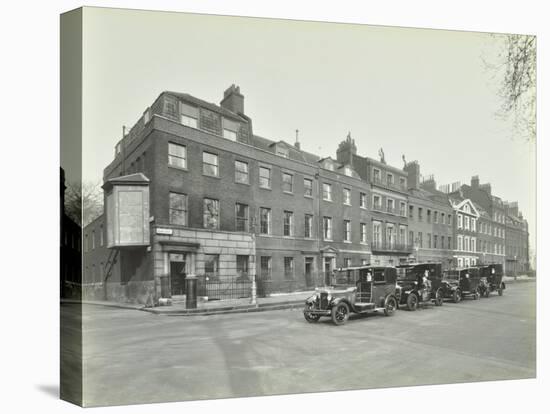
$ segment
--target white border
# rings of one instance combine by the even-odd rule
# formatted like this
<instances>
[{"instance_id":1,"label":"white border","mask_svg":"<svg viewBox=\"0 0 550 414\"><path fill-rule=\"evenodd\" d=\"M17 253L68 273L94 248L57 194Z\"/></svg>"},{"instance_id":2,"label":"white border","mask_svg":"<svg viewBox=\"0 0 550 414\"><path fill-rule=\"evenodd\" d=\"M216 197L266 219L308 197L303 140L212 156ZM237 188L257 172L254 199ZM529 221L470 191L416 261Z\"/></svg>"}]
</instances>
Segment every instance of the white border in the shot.
<instances>
[{"instance_id":1,"label":"white border","mask_svg":"<svg viewBox=\"0 0 550 414\"><path fill-rule=\"evenodd\" d=\"M2 176L6 185L2 193L3 241L1 273L3 277L2 314L2 406L4 412L76 412L77 408L55 398L47 391L58 382L58 313L57 294L58 223L59 49L59 13L83 5L76 1L60 0L55 2L25 1L4 2L2 13L2 108L3 117ZM150 9L340 22L485 31L529 33L538 35L539 95L538 209L548 198L541 185L548 167L541 162L546 151L544 118L550 119L547 108L541 105L541 97L548 94L546 80L539 75L550 72L547 15L542 1L492 1L466 0L450 2L419 0L415 1L355 2L346 0L322 2L287 0L264 2L249 0L220 2L212 0L135 1L87 1L86 5L97 6ZM547 265L538 263L538 380L532 380L391 389L163 404L94 409L94 412L149 413L153 411L168 412L232 412L253 411L266 413L290 410L333 412L356 406L368 406L370 411L394 412L405 409L415 412L437 409L446 413L465 412L521 412L526 408L545 407L544 388L548 389L548 365L545 350L548 343L548 306L542 299L548 283L544 279ZM538 214L538 249L540 258L545 247L542 231L542 216ZM460 396L468 396L468 403L454 404L450 402Z\"/></svg>"}]
</instances>

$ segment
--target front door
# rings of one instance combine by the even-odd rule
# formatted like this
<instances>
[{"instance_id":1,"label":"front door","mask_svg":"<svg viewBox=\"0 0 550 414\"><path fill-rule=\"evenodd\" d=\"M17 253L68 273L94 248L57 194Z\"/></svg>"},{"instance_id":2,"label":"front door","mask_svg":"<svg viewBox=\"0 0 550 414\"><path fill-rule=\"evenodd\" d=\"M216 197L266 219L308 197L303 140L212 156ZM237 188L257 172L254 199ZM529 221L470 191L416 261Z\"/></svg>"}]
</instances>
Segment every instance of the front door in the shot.
<instances>
[{"instance_id":1,"label":"front door","mask_svg":"<svg viewBox=\"0 0 550 414\"><path fill-rule=\"evenodd\" d=\"M313 258L311 257L306 257L305 260L305 277L306 287L312 287L313 285L313 280L312 276L313 268Z\"/></svg>"},{"instance_id":2,"label":"front door","mask_svg":"<svg viewBox=\"0 0 550 414\"><path fill-rule=\"evenodd\" d=\"M324 267L325 281L325 285L330 285L331 283L331 276L333 268L333 258L331 257L325 257L324 260Z\"/></svg>"},{"instance_id":3,"label":"front door","mask_svg":"<svg viewBox=\"0 0 550 414\"><path fill-rule=\"evenodd\" d=\"M186 257L185 253L177 254L170 253L169 260L170 258L170 269L171 291L172 296L181 295L185 294L186 263Z\"/></svg>"}]
</instances>

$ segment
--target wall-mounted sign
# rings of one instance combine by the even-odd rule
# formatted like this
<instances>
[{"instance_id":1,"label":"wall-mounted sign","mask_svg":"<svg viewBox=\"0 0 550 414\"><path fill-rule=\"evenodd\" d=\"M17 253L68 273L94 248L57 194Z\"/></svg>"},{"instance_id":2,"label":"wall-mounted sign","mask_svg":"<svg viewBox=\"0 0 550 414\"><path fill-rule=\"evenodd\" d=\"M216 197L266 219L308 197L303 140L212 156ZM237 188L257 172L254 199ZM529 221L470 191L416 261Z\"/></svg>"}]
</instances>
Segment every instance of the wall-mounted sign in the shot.
<instances>
[{"instance_id":1,"label":"wall-mounted sign","mask_svg":"<svg viewBox=\"0 0 550 414\"><path fill-rule=\"evenodd\" d=\"M173 234L173 230L168 228L156 228L156 234L167 235L171 235Z\"/></svg>"}]
</instances>

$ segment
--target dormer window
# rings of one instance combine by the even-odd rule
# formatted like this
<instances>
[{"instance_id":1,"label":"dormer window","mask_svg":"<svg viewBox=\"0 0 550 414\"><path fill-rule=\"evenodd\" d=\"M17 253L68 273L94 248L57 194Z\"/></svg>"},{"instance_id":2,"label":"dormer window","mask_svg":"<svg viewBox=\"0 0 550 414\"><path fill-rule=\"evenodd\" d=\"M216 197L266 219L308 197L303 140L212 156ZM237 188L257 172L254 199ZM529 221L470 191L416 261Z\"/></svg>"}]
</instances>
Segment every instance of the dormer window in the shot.
<instances>
[{"instance_id":1,"label":"dormer window","mask_svg":"<svg viewBox=\"0 0 550 414\"><path fill-rule=\"evenodd\" d=\"M276 148L276 155L280 156L284 158L289 158L289 154L288 149L284 147L281 145L277 145Z\"/></svg>"},{"instance_id":2,"label":"dormer window","mask_svg":"<svg viewBox=\"0 0 550 414\"><path fill-rule=\"evenodd\" d=\"M351 168L346 166L345 168L344 166L344 173L346 176L350 176L350 177L352 176L352 172Z\"/></svg>"},{"instance_id":3,"label":"dormer window","mask_svg":"<svg viewBox=\"0 0 550 414\"><path fill-rule=\"evenodd\" d=\"M198 128L198 124L199 112L198 108L184 103L180 101L180 122L184 125L194 128Z\"/></svg>"},{"instance_id":4,"label":"dormer window","mask_svg":"<svg viewBox=\"0 0 550 414\"><path fill-rule=\"evenodd\" d=\"M334 166L332 162L330 161L326 161L325 163L325 167L327 170L334 171Z\"/></svg>"},{"instance_id":5,"label":"dormer window","mask_svg":"<svg viewBox=\"0 0 550 414\"><path fill-rule=\"evenodd\" d=\"M237 133L239 128L239 124L226 118L222 118L223 133L223 137L230 140L235 141L237 140Z\"/></svg>"}]
</instances>

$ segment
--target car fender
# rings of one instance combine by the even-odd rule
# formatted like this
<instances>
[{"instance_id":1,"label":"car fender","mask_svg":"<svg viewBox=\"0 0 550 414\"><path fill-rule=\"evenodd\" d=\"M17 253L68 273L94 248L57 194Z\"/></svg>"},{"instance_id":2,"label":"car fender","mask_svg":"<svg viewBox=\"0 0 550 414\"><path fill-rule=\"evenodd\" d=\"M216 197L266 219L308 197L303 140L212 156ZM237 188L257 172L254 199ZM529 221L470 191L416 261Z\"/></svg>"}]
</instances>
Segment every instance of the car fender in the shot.
<instances>
[{"instance_id":1,"label":"car fender","mask_svg":"<svg viewBox=\"0 0 550 414\"><path fill-rule=\"evenodd\" d=\"M395 294L389 293L391 294L386 295L386 297L384 299L384 306L386 305L387 301L390 297L392 297L394 298L397 305L397 309L399 309L399 300Z\"/></svg>"},{"instance_id":2,"label":"car fender","mask_svg":"<svg viewBox=\"0 0 550 414\"><path fill-rule=\"evenodd\" d=\"M350 310L354 308L353 307L347 298L343 297L339 297L331 300L329 304L329 308L331 308L342 302L346 303L350 309Z\"/></svg>"},{"instance_id":3,"label":"car fender","mask_svg":"<svg viewBox=\"0 0 550 414\"><path fill-rule=\"evenodd\" d=\"M504 282L501 282L501 285L503 290L506 289L506 286Z\"/></svg>"},{"instance_id":4,"label":"car fender","mask_svg":"<svg viewBox=\"0 0 550 414\"><path fill-rule=\"evenodd\" d=\"M316 295L313 295L309 297L305 300L306 305L307 304L314 303L316 301L317 297Z\"/></svg>"}]
</instances>

